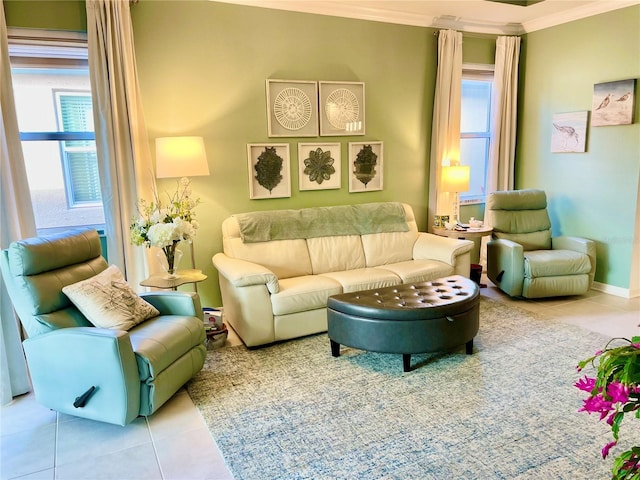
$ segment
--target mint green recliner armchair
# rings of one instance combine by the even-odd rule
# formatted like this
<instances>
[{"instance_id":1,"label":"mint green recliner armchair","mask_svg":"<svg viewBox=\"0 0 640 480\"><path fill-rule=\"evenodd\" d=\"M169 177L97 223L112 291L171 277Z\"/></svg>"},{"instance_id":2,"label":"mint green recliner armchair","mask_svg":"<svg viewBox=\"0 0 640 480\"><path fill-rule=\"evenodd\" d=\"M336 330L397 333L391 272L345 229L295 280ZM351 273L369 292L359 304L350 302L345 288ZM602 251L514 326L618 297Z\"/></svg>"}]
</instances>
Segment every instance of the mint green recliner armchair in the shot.
<instances>
[{"instance_id":1,"label":"mint green recliner armchair","mask_svg":"<svg viewBox=\"0 0 640 480\"><path fill-rule=\"evenodd\" d=\"M551 224L547 210L547 199L544 191L531 189L529 190L500 191L489 194L486 206L485 221L493 227L492 240L487 243L487 276L493 283L510 296L530 298L576 295L584 294L590 289L594 279L596 264L596 246L594 241L582 238L565 236L551 237Z\"/></svg>"},{"instance_id":2,"label":"mint green recliner armchair","mask_svg":"<svg viewBox=\"0 0 640 480\"><path fill-rule=\"evenodd\" d=\"M94 283L97 274L104 273L108 266L101 254L99 236L95 230L78 229L55 235L32 238L14 242L0 254L0 269L13 304L28 337L23 343L36 400L50 409L67 414L125 426L139 416L150 416L203 367L206 353L204 325L198 296L194 294L178 292L152 292L139 296L158 310L158 316L149 305L144 305L153 316L127 330L95 327L68 298L62 290L65 286L88 279ZM127 287L130 299L141 300Z\"/></svg>"}]
</instances>

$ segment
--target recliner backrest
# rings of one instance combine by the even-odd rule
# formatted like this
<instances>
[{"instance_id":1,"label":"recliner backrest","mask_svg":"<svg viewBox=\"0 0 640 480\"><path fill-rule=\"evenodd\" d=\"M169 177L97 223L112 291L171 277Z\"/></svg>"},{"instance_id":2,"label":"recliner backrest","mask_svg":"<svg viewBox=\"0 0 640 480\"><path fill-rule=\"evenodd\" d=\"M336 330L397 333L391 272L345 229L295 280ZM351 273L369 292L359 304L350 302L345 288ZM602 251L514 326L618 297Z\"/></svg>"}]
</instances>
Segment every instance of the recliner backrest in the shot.
<instances>
[{"instance_id":1,"label":"recliner backrest","mask_svg":"<svg viewBox=\"0 0 640 480\"><path fill-rule=\"evenodd\" d=\"M522 245L525 251L538 250L546 250L551 248L551 224L547 209L547 199L544 191L533 189L526 190L500 191L490 193L487 200L485 219L493 228L493 239L507 239Z\"/></svg>"},{"instance_id":2,"label":"recliner backrest","mask_svg":"<svg viewBox=\"0 0 640 480\"><path fill-rule=\"evenodd\" d=\"M109 267L106 261L101 255L101 245L97 231L88 229L76 229L58 234L31 238L14 242L0 256L0 266L6 286L25 331L31 337L53 330L61 328L93 326L76 308L62 291L63 287L94 276Z\"/></svg>"}]
</instances>

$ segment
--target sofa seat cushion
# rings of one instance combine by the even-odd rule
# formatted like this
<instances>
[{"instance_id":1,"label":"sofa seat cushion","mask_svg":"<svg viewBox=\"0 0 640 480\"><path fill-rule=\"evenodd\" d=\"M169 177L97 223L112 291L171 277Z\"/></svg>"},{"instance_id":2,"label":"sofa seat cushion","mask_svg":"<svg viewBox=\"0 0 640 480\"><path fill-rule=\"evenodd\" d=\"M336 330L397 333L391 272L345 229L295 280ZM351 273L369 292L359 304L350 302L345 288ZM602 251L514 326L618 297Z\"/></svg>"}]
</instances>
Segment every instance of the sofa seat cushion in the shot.
<instances>
[{"instance_id":1,"label":"sofa seat cushion","mask_svg":"<svg viewBox=\"0 0 640 480\"><path fill-rule=\"evenodd\" d=\"M274 315L283 315L317 309L326 307L329 296L342 293L343 289L340 283L333 279L317 275L304 276L279 280L280 288L279 292L271 295L271 302Z\"/></svg>"},{"instance_id":2,"label":"sofa seat cushion","mask_svg":"<svg viewBox=\"0 0 640 480\"><path fill-rule=\"evenodd\" d=\"M524 266L526 278L550 277L555 276L586 274L591 271L591 263L587 254L568 250L538 250L534 251L525 252Z\"/></svg>"},{"instance_id":3,"label":"sofa seat cushion","mask_svg":"<svg viewBox=\"0 0 640 480\"><path fill-rule=\"evenodd\" d=\"M326 273L318 276L331 278L341 284L344 293L371 289L397 285L401 284L401 278L392 272L381 268L363 268L359 269L337 272Z\"/></svg>"},{"instance_id":4,"label":"sofa seat cushion","mask_svg":"<svg viewBox=\"0 0 640 480\"><path fill-rule=\"evenodd\" d=\"M378 266L379 269L389 270L402 279L402 283L415 283L429 281L434 279L452 275L455 269L450 265L436 260L414 260Z\"/></svg>"},{"instance_id":5,"label":"sofa seat cushion","mask_svg":"<svg viewBox=\"0 0 640 480\"><path fill-rule=\"evenodd\" d=\"M205 337L204 324L198 317L178 315L162 315L138 325L129 331L132 347L135 353L138 366L140 381L147 381L155 378L170 365L195 347L204 343Z\"/></svg>"}]
</instances>

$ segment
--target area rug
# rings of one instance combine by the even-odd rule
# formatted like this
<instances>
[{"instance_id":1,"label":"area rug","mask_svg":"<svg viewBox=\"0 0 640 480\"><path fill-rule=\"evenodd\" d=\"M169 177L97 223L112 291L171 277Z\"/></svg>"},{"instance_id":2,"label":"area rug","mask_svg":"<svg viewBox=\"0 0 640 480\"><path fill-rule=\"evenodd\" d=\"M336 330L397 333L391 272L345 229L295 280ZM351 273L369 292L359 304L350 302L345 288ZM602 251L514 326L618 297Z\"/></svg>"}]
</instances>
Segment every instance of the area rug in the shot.
<instances>
[{"instance_id":1,"label":"area rug","mask_svg":"<svg viewBox=\"0 0 640 480\"><path fill-rule=\"evenodd\" d=\"M235 480L270 479L484 479L609 479L611 458L603 462L599 451L610 439L609 427L584 413L577 413L584 395L572 385L579 377L575 365L601 347L609 340L602 335L562 323L483 297L481 302L480 327L472 355L466 355L463 348L445 354L413 355L413 371L403 372L401 355L370 353L342 346L342 357L332 358L326 333L252 350L241 346L209 351L204 369L188 384L188 391L207 424Z\"/></svg>"}]
</instances>

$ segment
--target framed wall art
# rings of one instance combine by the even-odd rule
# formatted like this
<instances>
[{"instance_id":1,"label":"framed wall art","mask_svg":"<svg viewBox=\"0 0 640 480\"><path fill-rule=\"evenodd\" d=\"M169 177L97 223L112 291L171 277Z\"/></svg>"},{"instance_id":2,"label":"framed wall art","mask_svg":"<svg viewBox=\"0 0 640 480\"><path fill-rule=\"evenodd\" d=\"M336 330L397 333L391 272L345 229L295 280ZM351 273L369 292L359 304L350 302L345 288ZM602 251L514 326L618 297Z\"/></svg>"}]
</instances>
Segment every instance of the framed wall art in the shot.
<instances>
[{"instance_id":1,"label":"framed wall art","mask_svg":"<svg viewBox=\"0 0 640 480\"><path fill-rule=\"evenodd\" d=\"M290 157L289 144L272 144L247 144L249 187L250 199L264 199L290 197L291 193L290 162Z\"/></svg>"},{"instance_id":2,"label":"framed wall art","mask_svg":"<svg viewBox=\"0 0 640 480\"><path fill-rule=\"evenodd\" d=\"M581 153L585 152L586 143L588 111L581 112L561 113L553 115L552 124L551 149L551 153L565 153L576 152Z\"/></svg>"},{"instance_id":3,"label":"framed wall art","mask_svg":"<svg viewBox=\"0 0 640 480\"><path fill-rule=\"evenodd\" d=\"M345 82L319 81L320 136L327 136L365 135L365 82Z\"/></svg>"},{"instance_id":4,"label":"framed wall art","mask_svg":"<svg viewBox=\"0 0 640 480\"><path fill-rule=\"evenodd\" d=\"M299 176L299 190L313 190L336 189L341 188L341 147L340 143L298 143L298 150Z\"/></svg>"},{"instance_id":5,"label":"framed wall art","mask_svg":"<svg viewBox=\"0 0 640 480\"><path fill-rule=\"evenodd\" d=\"M627 125L633 123L633 116L634 108L636 79L625 80L596 84L595 83L592 103L591 126Z\"/></svg>"},{"instance_id":6,"label":"framed wall art","mask_svg":"<svg viewBox=\"0 0 640 480\"><path fill-rule=\"evenodd\" d=\"M349 192L363 192L381 190L383 189L383 142L350 142L348 150L349 154Z\"/></svg>"},{"instance_id":7,"label":"framed wall art","mask_svg":"<svg viewBox=\"0 0 640 480\"><path fill-rule=\"evenodd\" d=\"M268 137L318 137L318 106L317 102L318 94L317 81L298 81L266 79L266 88L268 131Z\"/></svg>"}]
</instances>

